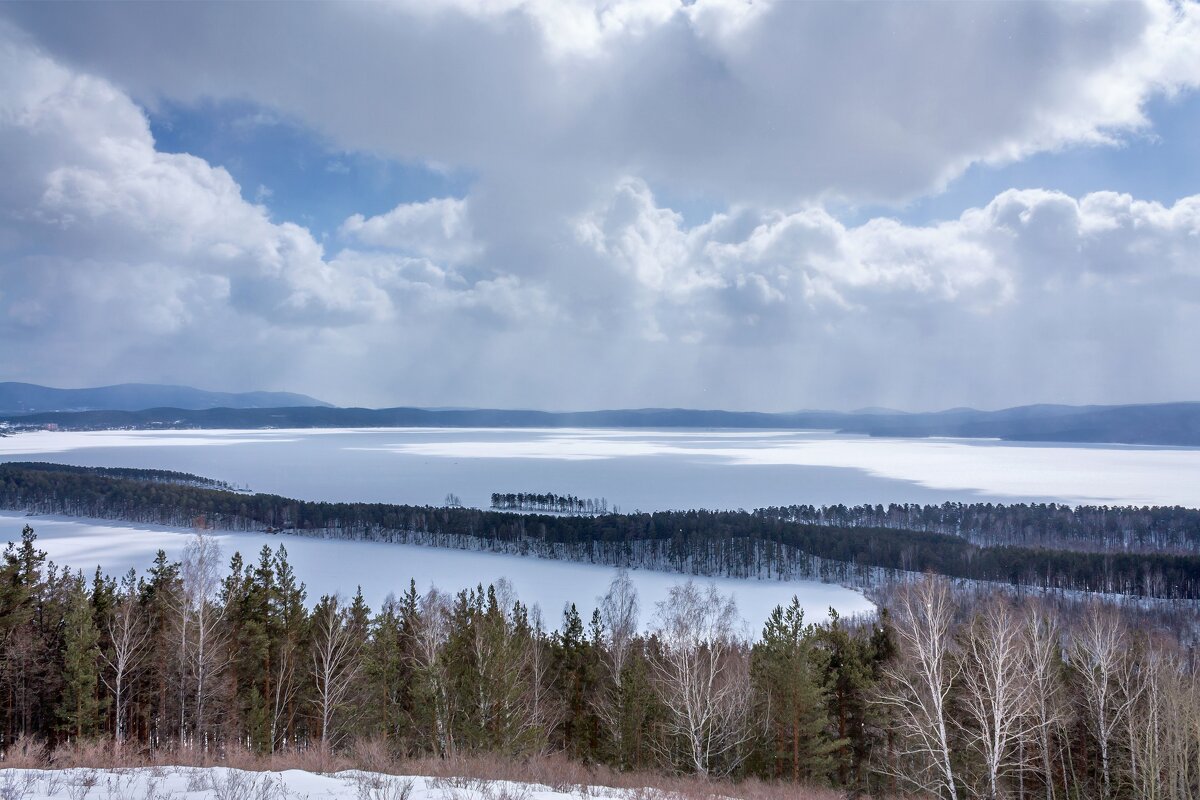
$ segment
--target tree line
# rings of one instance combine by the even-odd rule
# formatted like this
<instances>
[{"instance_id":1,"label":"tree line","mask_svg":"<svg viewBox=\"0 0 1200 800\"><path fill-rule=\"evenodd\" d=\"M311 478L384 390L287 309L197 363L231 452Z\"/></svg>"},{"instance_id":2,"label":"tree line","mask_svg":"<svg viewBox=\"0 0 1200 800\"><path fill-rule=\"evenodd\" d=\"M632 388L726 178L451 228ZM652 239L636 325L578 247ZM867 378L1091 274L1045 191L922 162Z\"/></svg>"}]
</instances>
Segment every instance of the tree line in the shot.
<instances>
[{"instance_id":1,"label":"tree line","mask_svg":"<svg viewBox=\"0 0 1200 800\"><path fill-rule=\"evenodd\" d=\"M491 508L500 510L539 511L574 514L608 514L608 501L604 498L580 498L573 495L559 495L552 493L491 493Z\"/></svg>"},{"instance_id":2,"label":"tree line","mask_svg":"<svg viewBox=\"0 0 1200 800\"><path fill-rule=\"evenodd\" d=\"M455 593L409 588L373 611L359 594L311 599L282 547L265 547L249 562L236 552L226 562L212 538L197 534L177 563L160 553L144 575L92 576L49 565L28 525L20 542L8 545L0 565L0 718L5 749L31 736L53 743L104 738L138 751L199 750L219 757L223 749L345 751L360 739L381 742L398 757L497 754L515 759L552 752L612 768L801 782L881 795L907 789L947 798L1187 798L1200 793L1200 672L1195 651L1111 609L1073 604L1064 611L1040 602L990 594L964 604L934 577L898 589L878 619L810 623L796 600L775 609L760 632L744 631L732 597L691 581L673 586L666 601L644 609L629 573L618 572L589 617L570 604L553 623L522 603L505 581Z\"/></svg>"},{"instance_id":3,"label":"tree line","mask_svg":"<svg viewBox=\"0 0 1200 800\"><path fill-rule=\"evenodd\" d=\"M778 519L839 527L859 526L910 530L957 535L986 546L1004 545L1031 546L1117 552L1200 552L1200 510L1177 506L1073 506L1055 503L976 503L946 502L941 504L837 505L828 506L796 505L763 509L761 513Z\"/></svg>"},{"instance_id":4,"label":"tree line","mask_svg":"<svg viewBox=\"0 0 1200 800\"><path fill-rule=\"evenodd\" d=\"M277 531L334 538L420 543L585 561L613 566L644 567L713 576L816 579L874 587L930 572L968 581L994 582L1041 591L1105 593L1183 601L1190 605L1200 598L1200 555L1173 553L1101 552L1012 545L979 545L958 534L861 524L856 520L799 520L777 511L693 511L559 516L488 511L467 508L303 501L265 494L245 494L178 483L111 475L100 469L81 473L46 465L0 464L0 508L190 527L197 518L217 529Z\"/></svg>"}]
</instances>

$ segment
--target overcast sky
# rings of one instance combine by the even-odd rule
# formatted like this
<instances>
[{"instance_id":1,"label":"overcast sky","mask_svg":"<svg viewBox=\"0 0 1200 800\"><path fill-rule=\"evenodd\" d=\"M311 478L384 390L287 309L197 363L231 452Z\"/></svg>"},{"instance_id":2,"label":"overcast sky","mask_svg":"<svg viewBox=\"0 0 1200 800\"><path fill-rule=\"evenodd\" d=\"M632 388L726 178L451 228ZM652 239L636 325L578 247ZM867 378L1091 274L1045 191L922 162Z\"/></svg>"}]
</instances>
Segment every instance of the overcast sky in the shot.
<instances>
[{"instance_id":1,"label":"overcast sky","mask_svg":"<svg viewBox=\"0 0 1200 800\"><path fill-rule=\"evenodd\" d=\"M1200 3L1191 2L899 4L656 0L402 0L388 4L0 3L0 379L79 387L128 381L184 383L215 390L292 389L340 404L565 408L665 406L743 409L1000 407L1033 402L1104 403L1200 399Z\"/></svg>"}]
</instances>

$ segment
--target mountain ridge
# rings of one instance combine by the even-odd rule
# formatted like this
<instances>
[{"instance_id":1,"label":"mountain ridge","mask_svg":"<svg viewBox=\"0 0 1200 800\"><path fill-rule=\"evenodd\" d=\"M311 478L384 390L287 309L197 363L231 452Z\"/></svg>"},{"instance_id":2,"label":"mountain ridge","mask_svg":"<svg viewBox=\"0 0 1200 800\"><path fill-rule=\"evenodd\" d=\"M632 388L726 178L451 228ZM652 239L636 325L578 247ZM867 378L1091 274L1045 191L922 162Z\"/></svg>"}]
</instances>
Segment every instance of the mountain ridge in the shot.
<instances>
[{"instance_id":1,"label":"mountain ridge","mask_svg":"<svg viewBox=\"0 0 1200 800\"><path fill-rule=\"evenodd\" d=\"M329 404L305 395L287 392L215 392L182 385L131 383L73 389L64 389L20 382L0 382L0 415L9 416L36 413L66 413L96 411L123 411L134 412L157 408L171 407L187 410L198 410L218 408L264 408L310 406L329 406Z\"/></svg>"},{"instance_id":2,"label":"mountain ridge","mask_svg":"<svg viewBox=\"0 0 1200 800\"><path fill-rule=\"evenodd\" d=\"M614 428L704 428L818 430L882 437L945 437L1037 442L1096 443L1167 446L1200 446L1200 401L1112 406L1023 406L991 411L953 409L945 411L885 414L822 411L776 413L686 409L618 409L576 412L552 412L521 409L426 409L413 406L377 409L318 406L302 407L185 409L165 407L132 411L110 410L0 415L12 427L38 427L52 424L62 429L135 428L189 428L214 429L379 427Z\"/></svg>"}]
</instances>

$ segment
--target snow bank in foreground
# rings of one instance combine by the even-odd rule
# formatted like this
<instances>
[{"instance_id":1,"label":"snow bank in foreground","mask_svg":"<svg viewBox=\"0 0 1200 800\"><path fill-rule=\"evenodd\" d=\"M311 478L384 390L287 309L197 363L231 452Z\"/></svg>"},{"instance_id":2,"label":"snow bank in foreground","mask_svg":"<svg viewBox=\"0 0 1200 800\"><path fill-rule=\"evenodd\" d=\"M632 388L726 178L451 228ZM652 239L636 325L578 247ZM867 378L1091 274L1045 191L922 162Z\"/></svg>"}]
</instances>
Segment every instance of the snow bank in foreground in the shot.
<instances>
[{"instance_id":1,"label":"snow bank in foreground","mask_svg":"<svg viewBox=\"0 0 1200 800\"><path fill-rule=\"evenodd\" d=\"M298 770L258 773L220 767L150 767L132 769L0 770L0 800L581 800L581 793L564 794L541 785L459 778L442 779L392 776L355 771L325 775ZM623 798L629 792L589 786L582 798Z\"/></svg>"}]
</instances>

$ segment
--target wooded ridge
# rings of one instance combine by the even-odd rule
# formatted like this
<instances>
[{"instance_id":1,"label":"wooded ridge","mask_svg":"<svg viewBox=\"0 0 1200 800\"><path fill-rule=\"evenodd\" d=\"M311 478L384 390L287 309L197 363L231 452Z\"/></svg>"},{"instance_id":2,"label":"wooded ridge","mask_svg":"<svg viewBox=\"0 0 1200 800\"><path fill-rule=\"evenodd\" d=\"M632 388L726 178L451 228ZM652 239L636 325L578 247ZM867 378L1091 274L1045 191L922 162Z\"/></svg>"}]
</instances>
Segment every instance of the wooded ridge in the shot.
<instances>
[{"instance_id":1,"label":"wooded ridge","mask_svg":"<svg viewBox=\"0 0 1200 800\"><path fill-rule=\"evenodd\" d=\"M1200 402L1171 403L1111 406L1032 405L994 411L959 409L922 413L805 411L776 413L683 409L628 409L575 412L552 412L518 409L475 409L280 407L181 409L173 406L133 411L105 410L0 415L11 426L34 428L52 424L63 430L129 428L224 429L393 427L608 428L702 428L820 430L875 436L989 438L1015 441L1200 446Z\"/></svg>"},{"instance_id":2,"label":"wooded ridge","mask_svg":"<svg viewBox=\"0 0 1200 800\"><path fill-rule=\"evenodd\" d=\"M850 583L887 582L889 572L934 573L955 578L1058 591L1096 592L1191 601L1200 598L1200 556L1194 553L1197 511L1186 509L1084 508L992 504L892 507L892 513L880 506L768 509L753 512L701 510L568 516L372 503L331 503L235 492L161 478L160 474L15 462L0 465L0 507L25 511L178 526L202 525L223 530L267 530L335 538L438 544L625 566L667 569L691 574L775 578L813 578ZM1171 545L1182 552L1100 552L1056 548L1055 541L1067 537L1192 543L1187 547ZM1110 532L1090 536L1093 528ZM1006 542L1035 541L1035 545Z\"/></svg>"}]
</instances>

